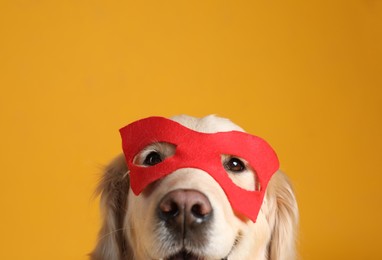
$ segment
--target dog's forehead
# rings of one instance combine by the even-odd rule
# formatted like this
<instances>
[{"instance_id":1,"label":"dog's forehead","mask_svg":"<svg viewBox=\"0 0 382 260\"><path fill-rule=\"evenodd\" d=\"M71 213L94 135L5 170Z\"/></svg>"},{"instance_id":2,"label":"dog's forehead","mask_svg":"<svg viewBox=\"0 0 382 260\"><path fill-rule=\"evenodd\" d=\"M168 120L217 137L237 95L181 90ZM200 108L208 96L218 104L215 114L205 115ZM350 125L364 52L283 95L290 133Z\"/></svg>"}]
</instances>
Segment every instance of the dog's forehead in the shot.
<instances>
[{"instance_id":1,"label":"dog's forehead","mask_svg":"<svg viewBox=\"0 0 382 260\"><path fill-rule=\"evenodd\" d=\"M170 119L181 124L186 127L195 131L206 133L212 133L223 132L236 131L245 132L243 129L228 119L220 117L213 115L206 116L201 118L194 117L186 115L180 115L170 118Z\"/></svg>"}]
</instances>

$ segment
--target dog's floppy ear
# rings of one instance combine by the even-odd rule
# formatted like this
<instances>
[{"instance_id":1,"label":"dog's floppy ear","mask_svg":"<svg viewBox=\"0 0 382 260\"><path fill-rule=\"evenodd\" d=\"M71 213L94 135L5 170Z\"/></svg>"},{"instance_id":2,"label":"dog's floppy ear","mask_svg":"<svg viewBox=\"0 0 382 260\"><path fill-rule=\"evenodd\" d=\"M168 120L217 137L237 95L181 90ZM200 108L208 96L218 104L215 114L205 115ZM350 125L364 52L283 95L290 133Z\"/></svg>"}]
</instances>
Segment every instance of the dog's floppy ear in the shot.
<instances>
[{"instance_id":1,"label":"dog's floppy ear","mask_svg":"<svg viewBox=\"0 0 382 260\"><path fill-rule=\"evenodd\" d=\"M123 227L123 222L126 211L126 205L129 188L129 181L127 171L127 167L123 155L121 155L116 158L106 167L103 175L97 190L97 195L100 195L100 204L102 213L103 223L99 232L97 245L90 255L90 260L119 260L126 256L126 251L127 243L124 238Z\"/></svg>"},{"instance_id":2,"label":"dog's floppy ear","mask_svg":"<svg viewBox=\"0 0 382 260\"><path fill-rule=\"evenodd\" d=\"M298 227L298 207L292 187L286 175L279 171L274 174L274 175L268 185L267 192L267 200L269 213L268 220L272 231L271 240L269 246L269 260L289 260L296 259L296 235Z\"/></svg>"}]
</instances>

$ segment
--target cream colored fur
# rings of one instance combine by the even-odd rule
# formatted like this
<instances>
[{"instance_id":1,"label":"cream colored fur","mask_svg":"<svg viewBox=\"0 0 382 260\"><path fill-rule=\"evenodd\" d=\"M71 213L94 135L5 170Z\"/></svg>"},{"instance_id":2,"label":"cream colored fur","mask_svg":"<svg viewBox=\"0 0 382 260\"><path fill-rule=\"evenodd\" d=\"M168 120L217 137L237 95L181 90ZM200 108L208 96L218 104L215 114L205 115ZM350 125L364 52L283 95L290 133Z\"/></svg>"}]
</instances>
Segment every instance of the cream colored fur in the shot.
<instances>
[{"instance_id":1,"label":"cream colored fur","mask_svg":"<svg viewBox=\"0 0 382 260\"><path fill-rule=\"evenodd\" d=\"M191 189L200 191L208 197L214 210L214 222L208 233L208 240L205 246L199 250L198 255L202 255L204 260L213 260L222 259L226 257L230 260L289 260L296 259L295 241L298 223L298 210L296 200L290 183L285 175L280 171L275 173L268 185L265 198L257 219L256 224L235 213L232 209L223 190L210 175L198 169L187 168L178 170L150 186L141 194L137 196L130 190L128 172L124 158L121 154L107 167L98 188L98 192L101 196L101 205L103 221L96 246L91 255L91 260L146 260L163 259L175 253L179 249L167 244L169 235L165 229L157 229L154 216L154 212L160 199L168 192L178 189ZM172 119L196 131L211 133L235 130L244 131L227 119L210 116L199 119L187 116L177 116ZM255 174L251 169L238 176L234 175L230 176L235 183L245 189L256 190L256 179L252 178ZM160 144L155 144L136 157L138 163L150 149L158 149L169 156L175 151L173 147Z\"/></svg>"}]
</instances>

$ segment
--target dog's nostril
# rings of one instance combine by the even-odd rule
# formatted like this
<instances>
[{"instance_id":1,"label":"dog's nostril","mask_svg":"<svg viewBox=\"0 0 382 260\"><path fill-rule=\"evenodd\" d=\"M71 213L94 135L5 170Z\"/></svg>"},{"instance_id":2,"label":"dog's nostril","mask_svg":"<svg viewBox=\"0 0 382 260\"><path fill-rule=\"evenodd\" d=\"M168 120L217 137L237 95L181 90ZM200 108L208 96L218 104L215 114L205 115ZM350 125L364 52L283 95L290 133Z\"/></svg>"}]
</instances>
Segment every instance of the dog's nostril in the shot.
<instances>
[{"instance_id":1,"label":"dog's nostril","mask_svg":"<svg viewBox=\"0 0 382 260\"><path fill-rule=\"evenodd\" d=\"M201 219L208 215L211 211L210 208L203 204L196 204L192 206L191 211L192 215L196 218L200 218Z\"/></svg>"},{"instance_id":2,"label":"dog's nostril","mask_svg":"<svg viewBox=\"0 0 382 260\"><path fill-rule=\"evenodd\" d=\"M175 218L179 213L179 209L178 204L171 200L166 200L168 201L162 201L164 202L160 203L159 208L160 214L162 218L167 220L173 218Z\"/></svg>"}]
</instances>

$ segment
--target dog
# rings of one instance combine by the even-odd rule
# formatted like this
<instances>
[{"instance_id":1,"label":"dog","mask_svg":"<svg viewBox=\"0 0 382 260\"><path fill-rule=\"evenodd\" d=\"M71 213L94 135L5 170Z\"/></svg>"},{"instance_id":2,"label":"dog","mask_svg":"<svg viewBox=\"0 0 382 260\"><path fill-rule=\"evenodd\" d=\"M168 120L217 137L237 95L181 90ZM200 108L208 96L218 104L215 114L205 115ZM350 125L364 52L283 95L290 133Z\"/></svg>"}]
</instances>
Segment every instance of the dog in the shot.
<instances>
[{"instance_id":1,"label":"dog","mask_svg":"<svg viewBox=\"0 0 382 260\"><path fill-rule=\"evenodd\" d=\"M232 203L216 177L199 167L187 167L176 169L150 183L139 192L133 192L131 182L133 181L126 157L121 153L106 167L97 190L99 195L103 221L95 248L90 255L90 260L175 260L179 259L202 260L283 260L296 259L296 235L298 227L298 207L292 186L286 175L279 170L273 173L266 188L255 219L235 210ZM245 159L226 154L222 154L221 161L228 177L235 185L246 191L255 192L261 190L256 170L251 167ZM199 118L182 115L171 118L171 121L193 131L192 134L210 134L233 131L242 133L244 130L230 121L213 115ZM145 168L159 164L176 153L177 145L167 142L154 142L139 150L133 159L133 164ZM200 161L204 159L200 151L193 151ZM146 131L154 131L155 125ZM209 160L202 162L208 166ZM193 139L188 141L193 146ZM250 208L252 205L243 205Z\"/></svg>"}]
</instances>

